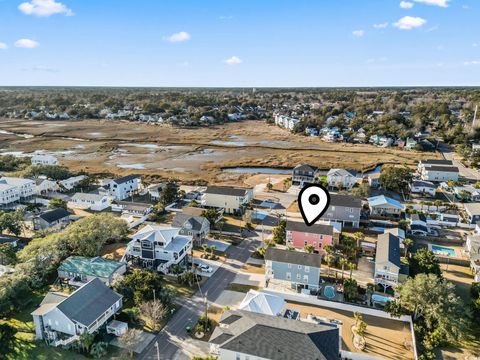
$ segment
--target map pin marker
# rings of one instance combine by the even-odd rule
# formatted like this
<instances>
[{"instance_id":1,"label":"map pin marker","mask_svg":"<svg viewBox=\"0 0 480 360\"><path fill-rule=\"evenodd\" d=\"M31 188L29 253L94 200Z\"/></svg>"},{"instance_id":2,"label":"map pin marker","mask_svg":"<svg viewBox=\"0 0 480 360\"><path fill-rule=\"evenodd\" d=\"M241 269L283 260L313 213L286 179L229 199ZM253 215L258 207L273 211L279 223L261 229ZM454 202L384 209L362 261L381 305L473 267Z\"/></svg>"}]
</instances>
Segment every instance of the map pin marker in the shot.
<instances>
[{"instance_id":1,"label":"map pin marker","mask_svg":"<svg viewBox=\"0 0 480 360\"><path fill-rule=\"evenodd\" d=\"M302 216L306 225L309 226L313 225L325 212L328 208L330 201L330 196L327 190L323 186L316 184L313 184L303 187L298 196L298 203L300 210Z\"/></svg>"}]
</instances>

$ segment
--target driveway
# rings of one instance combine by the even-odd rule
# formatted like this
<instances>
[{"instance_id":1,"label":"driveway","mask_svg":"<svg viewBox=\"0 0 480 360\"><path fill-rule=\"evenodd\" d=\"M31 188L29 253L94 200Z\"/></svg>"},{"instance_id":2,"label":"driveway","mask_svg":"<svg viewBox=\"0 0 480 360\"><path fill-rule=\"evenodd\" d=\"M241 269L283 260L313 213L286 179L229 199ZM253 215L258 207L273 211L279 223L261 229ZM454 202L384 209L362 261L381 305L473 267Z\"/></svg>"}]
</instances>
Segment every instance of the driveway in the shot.
<instances>
[{"instance_id":1,"label":"driveway","mask_svg":"<svg viewBox=\"0 0 480 360\"><path fill-rule=\"evenodd\" d=\"M198 269L197 270L197 274L202 275L200 276L209 278L213 276L218 269L222 266L221 262L205 259L195 258L194 261L197 265L203 264L207 265L211 267L213 271L209 273L209 272L202 271Z\"/></svg>"},{"instance_id":2,"label":"driveway","mask_svg":"<svg viewBox=\"0 0 480 360\"><path fill-rule=\"evenodd\" d=\"M209 246L215 246L215 250L222 252L224 252L229 248L230 244L226 242L215 240L209 239L205 239L204 242L205 243Z\"/></svg>"},{"instance_id":3,"label":"driveway","mask_svg":"<svg viewBox=\"0 0 480 360\"><path fill-rule=\"evenodd\" d=\"M146 359L157 360L157 353L154 342L158 342L158 348L161 360L185 359L187 355L196 356L208 353L208 343L194 340L188 335L185 329L187 325L194 325L197 321L199 317L205 310L205 296L209 303L215 303L227 286L233 282L236 274L246 262L255 248L260 245L258 237L245 239L240 245L230 247L227 252L228 259L210 278L193 297L188 299L182 298L177 299L182 306L174 315L169 322L143 352L139 355L138 359Z\"/></svg>"}]
</instances>

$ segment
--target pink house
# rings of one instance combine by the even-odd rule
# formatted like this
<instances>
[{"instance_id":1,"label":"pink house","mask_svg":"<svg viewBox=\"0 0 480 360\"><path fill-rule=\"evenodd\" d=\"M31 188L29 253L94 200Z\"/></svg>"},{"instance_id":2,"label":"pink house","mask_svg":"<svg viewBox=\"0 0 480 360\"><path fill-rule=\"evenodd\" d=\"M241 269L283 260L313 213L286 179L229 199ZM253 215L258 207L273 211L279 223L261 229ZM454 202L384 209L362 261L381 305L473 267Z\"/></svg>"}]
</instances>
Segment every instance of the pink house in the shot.
<instances>
[{"instance_id":1,"label":"pink house","mask_svg":"<svg viewBox=\"0 0 480 360\"><path fill-rule=\"evenodd\" d=\"M286 245L299 249L303 249L307 245L312 245L316 252L321 252L326 245L338 245L340 233L331 225L319 224L315 224L311 226L307 226L303 222L287 221L286 228Z\"/></svg>"}]
</instances>

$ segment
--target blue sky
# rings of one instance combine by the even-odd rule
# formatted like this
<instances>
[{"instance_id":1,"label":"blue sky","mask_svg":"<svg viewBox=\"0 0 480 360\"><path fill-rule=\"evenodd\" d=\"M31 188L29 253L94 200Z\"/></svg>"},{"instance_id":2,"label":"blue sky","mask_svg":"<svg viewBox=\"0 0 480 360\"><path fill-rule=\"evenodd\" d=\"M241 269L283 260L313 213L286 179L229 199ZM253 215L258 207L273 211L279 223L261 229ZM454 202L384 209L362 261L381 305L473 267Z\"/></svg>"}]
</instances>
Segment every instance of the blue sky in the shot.
<instances>
[{"instance_id":1,"label":"blue sky","mask_svg":"<svg viewBox=\"0 0 480 360\"><path fill-rule=\"evenodd\" d=\"M313 86L364 86L471 85L480 86L480 0L185 0L0 0L0 85L137 86L244 86L248 87Z\"/></svg>"}]
</instances>

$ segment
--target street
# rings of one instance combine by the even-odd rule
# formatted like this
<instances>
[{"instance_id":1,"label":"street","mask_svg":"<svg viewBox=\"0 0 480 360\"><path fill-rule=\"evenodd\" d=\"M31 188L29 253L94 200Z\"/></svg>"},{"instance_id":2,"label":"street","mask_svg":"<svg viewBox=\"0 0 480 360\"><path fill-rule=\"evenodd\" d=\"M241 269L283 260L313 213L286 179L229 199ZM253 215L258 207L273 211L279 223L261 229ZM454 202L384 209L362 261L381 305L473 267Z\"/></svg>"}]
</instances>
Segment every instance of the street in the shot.
<instances>
[{"instance_id":1,"label":"street","mask_svg":"<svg viewBox=\"0 0 480 360\"><path fill-rule=\"evenodd\" d=\"M161 360L182 359L189 359L191 355L201 355L208 352L208 343L195 340L186 332L186 325L194 326L199 317L205 310L205 293L209 302L215 301L227 286L232 282L236 275L236 271L242 267L248 259L250 255L260 244L258 236L245 239L239 246L231 246L227 252L228 256L227 260L201 288L192 298L182 298L178 301L183 305L173 316L168 323L156 337L138 357L140 359L150 359L154 360L158 359L155 343L158 342L158 352Z\"/></svg>"},{"instance_id":2,"label":"street","mask_svg":"<svg viewBox=\"0 0 480 360\"><path fill-rule=\"evenodd\" d=\"M453 163L453 165L458 167L460 176L461 176L467 179L475 181L480 180L480 172L474 169L468 168L462 164L458 157L455 153L449 146L442 142L438 145L438 149L442 154L446 160L451 160Z\"/></svg>"}]
</instances>

